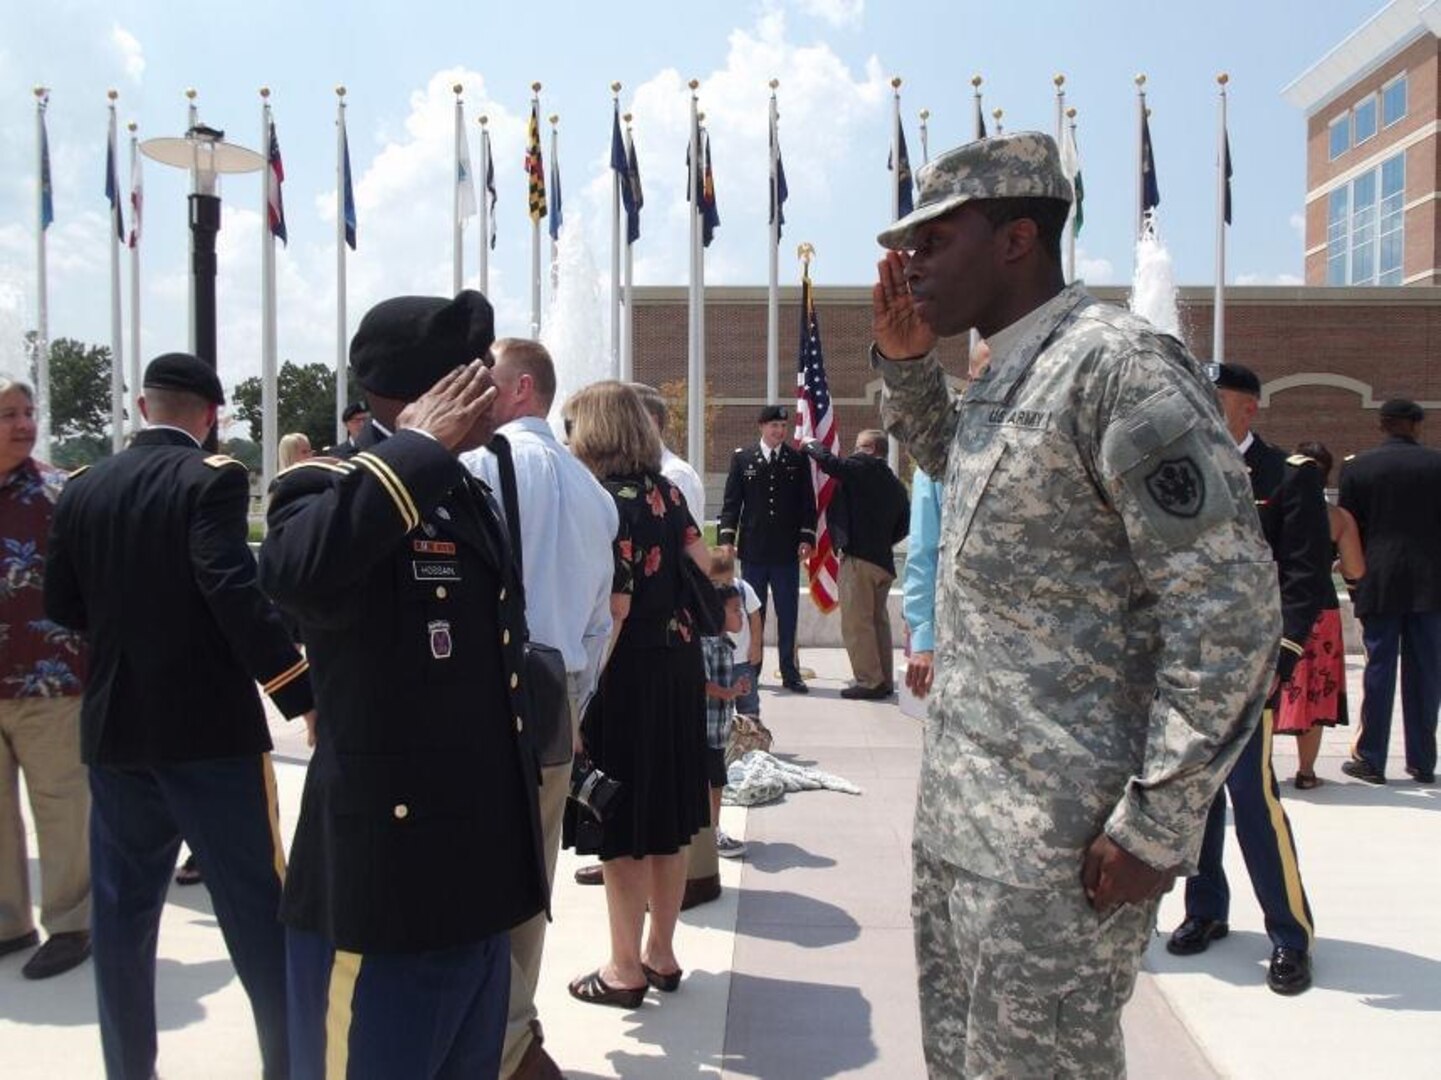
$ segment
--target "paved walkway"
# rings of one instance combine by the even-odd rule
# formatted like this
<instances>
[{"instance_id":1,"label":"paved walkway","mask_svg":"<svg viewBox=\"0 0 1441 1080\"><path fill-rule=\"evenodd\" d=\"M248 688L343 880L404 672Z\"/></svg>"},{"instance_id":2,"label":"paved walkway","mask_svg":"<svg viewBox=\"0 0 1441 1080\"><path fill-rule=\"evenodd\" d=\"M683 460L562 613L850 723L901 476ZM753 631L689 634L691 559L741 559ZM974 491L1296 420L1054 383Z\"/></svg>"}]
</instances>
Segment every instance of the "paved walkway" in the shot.
<instances>
[{"instance_id":1,"label":"paved walkway","mask_svg":"<svg viewBox=\"0 0 1441 1080\"><path fill-rule=\"evenodd\" d=\"M722 863L723 898L684 915L677 948L688 973L680 994L651 994L642 1009L629 1013L581 1005L566 996L565 981L602 960L606 945L603 891L571 883L575 860L563 852L540 1003L550 1048L572 1080L708 1077L816 1080L833 1077L922 1078L908 902L910 818L919 756L919 724L894 706L838 700L847 663L839 650L807 650L804 661L819 672L809 697L765 695L764 708L780 753L849 778L865 789L860 797L827 792L799 793L769 807L723 811L724 826L753 845L745 863ZM1298 999L1281 999L1263 988L1268 945L1234 842L1226 849L1234 895L1231 938L1185 964L1166 954L1158 935L1125 1020L1131 1076L1185 1080L1215 1077L1426 1075L1434 1058L1436 1014L1441 1011L1441 923L1434 906L1441 889L1441 792L1402 781L1374 789L1340 777L1348 732L1329 732L1319 772L1329 783L1309 793L1284 789L1318 926L1315 989ZM258 1061L248 1009L222 945L205 889L172 888L161 933L157 994L161 1022L159 1070L166 1079L256 1077ZM90 966L40 984L20 979L21 956L0 960L0 1075L9 1080L66 1080L101 1076ZM284 823L293 826L306 757L301 732L276 722L277 766ZM1168 931L1179 918L1179 890L1162 906L1161 927ZM1289 780L1295 766L1286 740L1277 749L1277 772ZM1353 711L1359 699L1359 667L1352 668ZM415 888L445 888L441 878Z\"/></svg>"}]
</instances>

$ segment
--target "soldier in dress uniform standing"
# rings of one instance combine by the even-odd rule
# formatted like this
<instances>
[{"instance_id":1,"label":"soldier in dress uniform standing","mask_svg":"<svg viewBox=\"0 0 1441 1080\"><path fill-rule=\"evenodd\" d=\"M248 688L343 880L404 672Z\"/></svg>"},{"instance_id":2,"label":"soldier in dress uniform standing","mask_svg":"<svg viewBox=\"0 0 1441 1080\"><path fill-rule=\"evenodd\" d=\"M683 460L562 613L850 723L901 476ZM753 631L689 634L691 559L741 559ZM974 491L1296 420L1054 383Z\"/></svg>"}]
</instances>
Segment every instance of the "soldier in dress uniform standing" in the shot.
<instances>
[{"instance_id":1,"label":"soldier in dress uniform standing","mask_svg":"<svg viewBox=\"0 0 1441 1080\"><path fill-rule=\"evenodd\" d=\"M297 651L273 606L257 586L255 561L247 545L248 473L240 461L201 450L225 397L214 369L193 355L174 353L154 358L145 371L140 407L147 424L126 450L72 476L56 505L45 580L45 608L51 619L84 635L91 660L81 715L81 758L88 765L91 795L92 937L103 1053L108 1077L141 1080L153 1075L156 1055L155 954L164 896L183 837L203 867L227 947L253 1008L266 1080L288 1076L284 934L275 918L286 864L277 824L270 738L256 683L286 716L314 719L307 661Z\"/></svg>"},{"instance_id":2,"label":"soldier in dress uniform standing","mask_svg":"<svg viewBox=\"0 0 1441 1080\"><path fill-rule=\"evenodd\" d=\"M490 441L496 392L483 361L494 338L491 306L479 292L463 291L454 300L403 296L380 303L365 316L351 344L350 362L373 410L358 452L347 460L311 459L277 478L260 562L265 591L299 621L314 671L320 715L281 910L290 974L292 1068L301 1079L353 1075L418 1078L498 1075L509 999L509 931L548 906L538 804L539 767L526 729L523 598L495 501L456 456Z\"/></svg>"},{"instance_id":3,"label":"soldier in dress uniform standing","mask_svg":"<svg viewBox=\"0 0 1441 1080\"><path fill-rule=\"evenodd\" d=\"M1310 954L1314 928L1290 823L1282 807L1271 758L1274 711L1281 686L1290 679L1330 588L1331 543L1321 469L1313 459L1267 444L1250 429L1262 395L1259 377L1243 365L1222 363L1214 380L1228 428L1245 460L1261 525L1276 561L1282 617L1282 636L1271 691L1263 717L1209 809L1197 874L1188 879L1185 892L1186 916L1168 940L1167 950L1176 955L1195 955L1228 933L1229 888L1223 866L1226 792L1230 797L1236 833L1273 948L1267 978L1268 986L1278 994L1293 995L1305 991L1312 982Z\"/></svg>"},{"instance_id":4,"label":"soldier in dress uniform standing","mask_svg":"<svg viewBox=\"0 0 1441 1080\"><path fill-rule=\"evenodd\" d=\"M719 545L740 556L743 577L753 587L762 603L762 619L766 618L769 588L777 617L777 639L783 688L798 693L809 692L797 666L795 645L800 583L799 560L809 558L815 541L816 511L813 484L808 460L787 442L789 411L784 405L767 405L758 416L760 436L757 446L737 448L733 453L725 487L718 533Z\"/></svg>"}]
</instances>

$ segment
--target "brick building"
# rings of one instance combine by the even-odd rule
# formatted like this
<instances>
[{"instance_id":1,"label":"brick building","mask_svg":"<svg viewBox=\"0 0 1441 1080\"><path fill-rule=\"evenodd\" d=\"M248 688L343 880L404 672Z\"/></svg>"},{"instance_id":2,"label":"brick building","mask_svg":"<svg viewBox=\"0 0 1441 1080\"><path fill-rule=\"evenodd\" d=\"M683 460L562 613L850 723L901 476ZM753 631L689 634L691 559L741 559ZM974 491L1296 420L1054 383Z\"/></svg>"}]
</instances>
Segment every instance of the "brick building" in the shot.
<instances>
[{"instance_id":1,"label":"brick building","mask_svg":"<svg viewBox=\"0 0 1441 1080\"><path fill-rule=\"evenodd\" d=\"M1285 447L1313 437L1325 442L1337 458L1377 443L1378 408L1390 396L1409 396L1435 414L1422 436L1434 445L1441 441L1441 287L1233 287L1227 289L1227 353L1258 371L1265 387L1257 430ZM710 513L714 518L731 449L756 440L755 414L765 401L766 289L752 287L708 287L706 340L709 427L705 468L711 492ZM829 380L844 446L849 447L858 428L877 425L880 381L867 364L871 311L869 287L817 288L816 298ZM687 309L685 287L636 288L635 378L656 385L682 382L686 376ZM793 401L799 325L799 289L789 287L781 291L780 400ZM1183 332L1195 356L1209 356L1212 330L1212 291L1209 287L1180 290ZM963 372L963 340L943 342L942 356L949 370ZM1123 305L1127 291L1119 286L1094 289L1102 299ZM686 443L683 431L670 440L683 454Z\"/></svg>"},{"instance_id":2,"label":"brick building","mask_svg":"<svg viewBox=\"0 0 1441 1080\"><path fill-rule=\"evenodd\" d=\"M1441 81L1441 4L1434 0L1393 0L1287 87L1282 96L1307 114L1307 190L1305 200L1305 281L1307 285L1441 285L1441 109L1437 109Z\"/></svg>"}]
</instances>

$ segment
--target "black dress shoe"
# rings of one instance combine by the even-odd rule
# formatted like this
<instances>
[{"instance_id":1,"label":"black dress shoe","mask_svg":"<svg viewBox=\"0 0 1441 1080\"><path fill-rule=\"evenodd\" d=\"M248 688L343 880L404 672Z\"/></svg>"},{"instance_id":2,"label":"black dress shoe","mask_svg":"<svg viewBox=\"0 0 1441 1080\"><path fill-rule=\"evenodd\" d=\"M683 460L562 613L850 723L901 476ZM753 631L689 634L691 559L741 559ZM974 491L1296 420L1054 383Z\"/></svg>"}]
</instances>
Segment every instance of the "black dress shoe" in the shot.
<instances>
[{"instance_id":1,"label":"black dress shoe","mask_svg":"<svg viewBox=\"0 0 1441 1080\"><path fill-rule=\"evenodd\" d=\"M1226 937L1230 931L1226 921L1188 916L1172 934L1166 945L1167 951L1175 955L1185 956L1198 954L1207 950L1211 942Z\"/></svg>"},{"instance_id":2,"label":"black dress shoe","mask_svg":"<svg viewBox=\"0 0 1441 1080\"><path fill-rule=\"evenodd\" d=\"M784 689L794 693L803 694L809 693L809 688L805 682L798 678L784 679L782 685Z\"/></svg>"},{"instance_id":3,"label":"black dress shoe","mask_svg":"<svg viewBox=\"0 0 1441 1080\"><path fill-rule=\"evenodd\" d=\"M893 692L892 688L887 683L877 687L869 687L857 684L843 689L840 693L841 697L850 700L885 700L891 697Z\"/></svg>"},{"instance_id":4,"label":"black dress shoe","mask_svg":"<svg viewBox=\"0 0 1441 1080\"><path fill-rule=\"evenodd\" d=\"M1386 779L1384 775L1376 770L1365 760L1358 758L1351 758L1341 764L1341 771L1351 777L1373 785L1386 785Z\"/></svg>"},{"instance_id":5,"label":"black dress shoe","mask_svg":"<svg viewBox=\"0 0 1441 1080\"><path fill-rule=\"evenodd\" d=\"M1416 768L1407 766L1405 771L1416 782L1420 784L1430 785L1435 783L1435 772L1423 772Z\"/></svg>"},{"instance_id":6,"label":"black dress shoe","mask_svg":"<svg viewBox=\"0 0 1441 1080\"><path fill-rule=\"evenodd\" d=\"M1308 951L1279 945L1273 951L1267 975L1267 985L1275 993L1288 996L1300 994L1312 986L1311 966Z\"/></svg>"},{"instance_id":7,"label":"black dress shoe","mask_svg":"<svg viewBox=\"0 0 1441 1080\"><path fill-rule=\"evenodd\" d=\"M82 963L91 956L90 931L75 931L54 934L38 949L22 968L22 974L26 979L36 980L48 978L70 970Z\"/></svg>"},{"instance_id":8,"label":"black dress shoe","mask_svg":"<svg viewBox=\"0 0 1441 1080\"><path fill-rule=\"evenodd\" d=\"M39 932L33 929L27 933L11 938L0 941L0 956L4 956L36 946L39 942Z\"/></svg>"},{"instance_id":9,"label":"black dress shoe","mask_svg":"<svg viewBox=\"0 0 1441 1080\"><path fill-rule=\"evenodd\" d=\"M603 870L603 864L596 863L580 867L574 873L574 878L577 884L584 885L603 885L604 881Z\"/></svg>"}]
</instances>

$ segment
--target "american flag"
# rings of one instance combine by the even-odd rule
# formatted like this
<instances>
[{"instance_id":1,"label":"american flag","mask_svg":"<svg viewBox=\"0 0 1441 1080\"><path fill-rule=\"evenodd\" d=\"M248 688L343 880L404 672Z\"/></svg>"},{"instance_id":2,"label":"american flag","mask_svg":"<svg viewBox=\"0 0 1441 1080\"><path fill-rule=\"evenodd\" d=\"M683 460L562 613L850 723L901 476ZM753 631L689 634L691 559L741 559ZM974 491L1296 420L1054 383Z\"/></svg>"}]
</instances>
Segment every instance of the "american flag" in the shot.
<instances>
[{"instance_id":1,"label":"american flag","mask_svg":"<svg viewBox=\"0 0 1441 1080\"><path fill-rule=\"evenodd\" d=\"M138 248L141 234L143 203L143 180L140 154L132 152L131 165L131 191L130 195L131 213L131 226L129 230L127 243L129 248Z\"/></svg>"},{"instance_id":2,"label":"american flag","mask_svg":"<svg viewBox=\"0 0 1441 1080\"><path fill-rule=\"evenodd\" d=\"M269 178L267 189L269 227L272 234L288 246L288 238L283 205L282 184L285 177L275 124L272 120L269 126L268 162Z\"/></svg>"},{"instance_id":3,"label":"american flag","mask_svg":"<svg viewBox=\"0 0 1441 1080\"><path fill-rule=\"evenodd\" d=\"M810 280L807 272L803 280L799 352L798 359L795 439L800 442L814 437L834 454L839 448L839 432L835 424ZM827 512L838 482L812 462L810 466L817 507L816 545L807 565L812 600L823 613L828 613L836 607L838 596L838 560L828 527Z\"/></svg>"}]
</instances>

